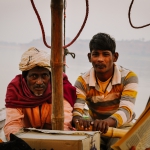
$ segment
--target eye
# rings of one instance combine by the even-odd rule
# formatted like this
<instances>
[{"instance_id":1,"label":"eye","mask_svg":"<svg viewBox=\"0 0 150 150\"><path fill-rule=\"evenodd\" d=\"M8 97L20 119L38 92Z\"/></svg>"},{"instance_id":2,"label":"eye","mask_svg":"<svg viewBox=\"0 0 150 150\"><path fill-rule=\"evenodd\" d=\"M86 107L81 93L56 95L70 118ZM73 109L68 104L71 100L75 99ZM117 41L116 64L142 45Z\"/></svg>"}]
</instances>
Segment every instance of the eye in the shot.
<instances>
[{"instance_id":1,"label":"eye","mask_svg":"<svg viewBox=\"0 0 150 150\"><path fill-rule=\"evenodd\" d=\"M43 75L42 73L42 78L46 78L49 77L49 74L45 73Z\"/></svg>"},{"instance_id":2,"label":"eye","mask_svg":"<svg viewBox=\"0 0 150 150\"><path fill-rule=\"evenodd\" d=\"M107 53L103 53L104 56L109 56L111 54Z\"/></svg>"},{"instance_id":3,"label":"eye","mask_svg":"<svg viewBox=\"0 0 150 150\"><path fill-rule=\"evenodd\" d=\"M92 53L92 56L98 56L100 54L98 53Z\"/></svg>"},{"instance_id":4,"label":"eye","mask_svg":"<svg viewBox=\"0 0 150 150\"><path fill-rule=\"evenodd\" d=\"M38 76L36 74L32 74L30 77L33 79L36 79Z\"/></svg>"}]
</instances>

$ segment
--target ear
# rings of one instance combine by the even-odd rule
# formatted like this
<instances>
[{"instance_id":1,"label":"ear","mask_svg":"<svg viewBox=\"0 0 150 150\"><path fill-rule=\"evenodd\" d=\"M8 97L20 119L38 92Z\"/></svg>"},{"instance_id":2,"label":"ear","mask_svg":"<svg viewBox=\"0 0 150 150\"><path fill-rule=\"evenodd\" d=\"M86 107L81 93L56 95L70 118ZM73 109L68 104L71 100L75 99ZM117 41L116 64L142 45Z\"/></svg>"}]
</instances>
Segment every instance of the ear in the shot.
<instances>
[{"instance_id":1,"label":"ear","mask_svg":"<svg viewBox=\"0 0 150 150\"><path fill-rule=\"evenodd\" d=\"M113 62L116 62L118 59L119 55L120 54L116 52L112 55L114 55Z\"/></svg>"},{"instance_id":2,"label":"ear","mask_svg":"<svg viewBox=\"0 0 150 150\"><path fill-rule=\"evenodd\" d=\"M90 63L91 61L91 53L89 53L87 54L89 61Z\"/></svg>"}]
</instances>

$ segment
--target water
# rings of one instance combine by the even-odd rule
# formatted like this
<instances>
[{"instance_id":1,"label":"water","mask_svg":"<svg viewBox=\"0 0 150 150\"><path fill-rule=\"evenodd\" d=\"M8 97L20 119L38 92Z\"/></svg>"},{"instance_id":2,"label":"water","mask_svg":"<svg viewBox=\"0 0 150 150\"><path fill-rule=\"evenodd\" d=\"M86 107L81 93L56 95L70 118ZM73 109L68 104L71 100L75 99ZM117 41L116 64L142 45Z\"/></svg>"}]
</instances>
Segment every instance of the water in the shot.
<instances>
[{"instance_id":1,"label":"water","mask_svg":"<svg viewBox=\"0 0 150 150\"><path fill-rule=\"evenodd\" d=\"M16 74L22 73L19 70L19 64L22 53L27 49L25 48L23 49L19 47L16 48L8 48L4 50L1 49L0 52L0 69L1 67L0 76L0 92L0 108L4 107L5 105L5 95L8 83L16 76ZM135 107L136 118L141 114L144 109L148 99L150 95L150 71L148 63L150 64L150 63L149 59L142 60L142 66L139 65L137 61L131 65L131 61L130 63L127 61L123 59L119 59L121 60L118 60L118 64L120 64L123 66L124 66L133 70L138 74L139 78L139 91ZM66 62L68 66L67 68L66 66L66 73L71 83L74 84L74 83L76 79L80 74L81 73L87 71L91 66L91 64L89 63L85 52L82 52L81 55L77 55L75 60L70 55L66 57Z\"/></svg>"},{"instance_id":2,"label":"water","mask_svg":"<svg viewBox=\"0 0 150 150\"><path fill-rule=\"evenodd\" d=\"M138 92L139 90L137 97L135 108L136 118L138 118L140 114L141 114L145 107L147 102L150 95L150 78L147 76L150 76L150 71L144 71L146 72L146 76L142 74L145 74L141 72L143 71L141 68L141 71L136 69L137 68L131 68L133 67L129 66L125 68L130 68L135 71L138 76L139 80L139 85ZM79 61L81 60L75 60L77 61L71 60L69 58L68 62L69 68L67 68L67 74L71 82L74 83L76 79L79 74L84 72L90 68L91 66L91 64L87 61L89 60L85 60ZM123 64L122 66L124 66Z\"/></svg>"}]
</instances>

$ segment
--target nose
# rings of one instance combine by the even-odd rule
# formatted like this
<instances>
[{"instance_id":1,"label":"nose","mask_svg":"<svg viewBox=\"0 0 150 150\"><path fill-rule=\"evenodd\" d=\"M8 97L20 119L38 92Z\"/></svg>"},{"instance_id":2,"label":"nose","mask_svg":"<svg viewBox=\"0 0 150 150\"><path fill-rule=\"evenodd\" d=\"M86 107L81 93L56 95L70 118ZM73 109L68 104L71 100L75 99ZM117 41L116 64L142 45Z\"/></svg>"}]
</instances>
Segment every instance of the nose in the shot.
<instances>
[{"instance_id":1,"label":"nose","mask_svg":"<svg viewBox=\"0 0 150 150\"><path fill-rule=\"evenodd\" d=\"M103 61L104 59L103 55L99 55L98 57L98 61Z\"/></svg>"},{"instance_id":2,"label":"nose","mask_svg":"<svg viewBox=\"0 0 150 150\"><path fill-rule=\"evenodd\" d=\"M37 84L41 85L42 83L43 85L43 79L40 77L38 77L36 83Z\"/></svg>"}]
</instances>

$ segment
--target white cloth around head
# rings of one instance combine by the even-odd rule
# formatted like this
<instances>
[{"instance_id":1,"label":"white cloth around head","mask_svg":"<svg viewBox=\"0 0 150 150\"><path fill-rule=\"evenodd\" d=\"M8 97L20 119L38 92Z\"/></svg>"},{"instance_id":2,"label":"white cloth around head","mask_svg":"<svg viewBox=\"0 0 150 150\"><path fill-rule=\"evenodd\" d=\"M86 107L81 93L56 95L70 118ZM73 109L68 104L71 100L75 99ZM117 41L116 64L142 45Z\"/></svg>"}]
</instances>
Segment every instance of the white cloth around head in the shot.
<instances>
[{"instance_id":1,"label":"white cloth around head","mask_svg":"<svg viewBox=\"0 0 150 150\"><path fill-rule=\"evenodd\" d=\"M21 58L21 62L19 64L19 70L23 71L27 71L32 69L33 68L37 66L46 68L50 71L51 71L50 62L50 54L45 51L41 50L36 49L38 48L32 47L31 48L24 52Z\"/></svg>"}]
</instances>

